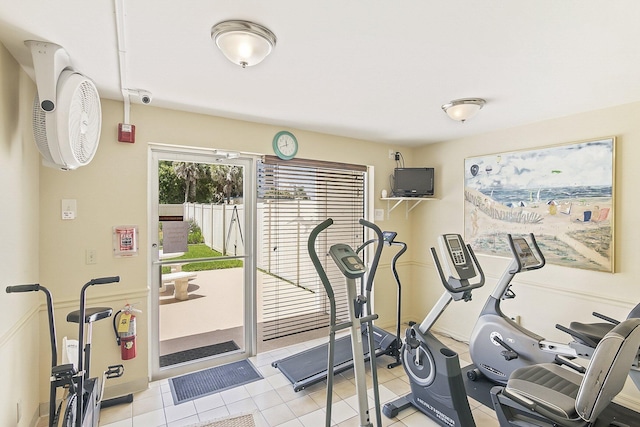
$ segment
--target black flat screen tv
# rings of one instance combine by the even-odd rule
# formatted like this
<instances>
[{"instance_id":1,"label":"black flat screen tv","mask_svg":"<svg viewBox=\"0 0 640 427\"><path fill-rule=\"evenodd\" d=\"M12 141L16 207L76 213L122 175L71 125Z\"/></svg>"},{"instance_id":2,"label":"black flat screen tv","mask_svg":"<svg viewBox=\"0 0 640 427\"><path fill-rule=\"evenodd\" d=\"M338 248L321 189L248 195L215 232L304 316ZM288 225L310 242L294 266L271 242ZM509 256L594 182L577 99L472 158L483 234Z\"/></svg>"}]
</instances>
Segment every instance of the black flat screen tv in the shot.
<instances>
[{"instance_id":1,"label":"black flat screen tv","mask_svg":"<svg viewBox=\"0 0 640 427\"><path fill-rule=\"evenodd\" d=\"M426 197L434 195L434 168L426 168L395 168L394 172L393 187L392 193L394 197Z\"/></svg>"}]
</instances>

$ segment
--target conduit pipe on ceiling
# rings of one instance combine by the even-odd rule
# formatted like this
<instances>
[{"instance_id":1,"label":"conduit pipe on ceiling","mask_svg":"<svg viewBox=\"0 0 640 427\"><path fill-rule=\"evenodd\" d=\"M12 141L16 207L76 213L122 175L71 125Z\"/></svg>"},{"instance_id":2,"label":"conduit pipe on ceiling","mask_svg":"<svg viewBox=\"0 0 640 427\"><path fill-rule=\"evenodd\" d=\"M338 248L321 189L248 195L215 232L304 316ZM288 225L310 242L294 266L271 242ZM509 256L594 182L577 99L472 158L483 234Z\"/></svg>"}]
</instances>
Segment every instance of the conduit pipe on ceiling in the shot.
<instances>
[{"instance_id":1,"label":"conduit pipe on ceiling","mask_svg":"<svg viewBox=\"0 0 640 427\"><path fill-rule=\"evenodd\" d=\"M123 123L127 124L129 123L130 109L130 95L126 79L127 66L126 57L127 52L126 47L124 23L124 18L125 14L124 9L124 0L114 0L117 42L119 67L120 81L120 86L124 103L124 119Z\"/></svg>"}]
</instances>

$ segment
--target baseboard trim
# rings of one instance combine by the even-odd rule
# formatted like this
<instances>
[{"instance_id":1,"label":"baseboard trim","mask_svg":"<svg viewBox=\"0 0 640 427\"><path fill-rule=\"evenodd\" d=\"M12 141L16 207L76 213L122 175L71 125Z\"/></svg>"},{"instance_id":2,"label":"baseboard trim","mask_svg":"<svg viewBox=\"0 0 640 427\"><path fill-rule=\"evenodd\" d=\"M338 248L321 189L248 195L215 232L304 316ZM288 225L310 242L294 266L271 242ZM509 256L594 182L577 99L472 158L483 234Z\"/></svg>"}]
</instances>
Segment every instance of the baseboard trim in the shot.
<instances>
[{"instance_id":1,"label":"baseboard trim","mask_svg":"<svg viewBox=\"0 0 640 427\"><path fill-rule=\"evenodd\" d=\"M148 389L149 385L148 379L146 378L141 378L131 381L111 386L105 386L104 399L108 399L123 396L132 393L136 393L144 391Z\"/></svg>"}]
</instances>

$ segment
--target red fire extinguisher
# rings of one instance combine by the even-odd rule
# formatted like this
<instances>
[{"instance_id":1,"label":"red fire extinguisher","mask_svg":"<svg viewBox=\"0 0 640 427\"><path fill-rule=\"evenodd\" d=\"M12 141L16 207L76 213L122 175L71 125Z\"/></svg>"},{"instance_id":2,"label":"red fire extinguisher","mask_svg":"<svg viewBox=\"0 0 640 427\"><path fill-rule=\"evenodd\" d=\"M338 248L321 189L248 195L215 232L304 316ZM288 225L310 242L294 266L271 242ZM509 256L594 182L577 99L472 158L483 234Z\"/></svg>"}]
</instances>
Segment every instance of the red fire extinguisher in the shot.
<instances>
[{"instance_id":1,"label":"red fire extinguisher","mask_svg":"<svg viewBox=\"0 0 640 427\"><path fill-rule=\"evenodd\" d=\"M128 304L122 309L117 312L113 319L113 324L117 343L120 347L122 360L129 360L136 357L136 317L132 312L141 312L129 304Z\"/></svg>"}]
</instances>

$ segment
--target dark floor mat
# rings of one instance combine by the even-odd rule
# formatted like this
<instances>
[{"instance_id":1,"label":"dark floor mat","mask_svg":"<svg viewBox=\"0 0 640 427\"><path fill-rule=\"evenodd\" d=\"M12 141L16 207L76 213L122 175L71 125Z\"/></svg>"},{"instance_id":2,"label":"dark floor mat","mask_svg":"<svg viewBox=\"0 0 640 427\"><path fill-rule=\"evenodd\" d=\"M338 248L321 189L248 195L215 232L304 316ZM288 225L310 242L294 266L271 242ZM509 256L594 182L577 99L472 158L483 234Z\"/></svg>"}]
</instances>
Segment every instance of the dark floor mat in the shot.
<instances>
[{"instance_id":1,"label":"dark floor mat","mask_svg":"<svg viewBox=\"0 0 640 427\"><path fill-rule=\"evenodd\" d=\"M226 341L226 342L200 347L181 351L161 356L160 357L160 367L164 367L186 362L203 358L232 351L239 349L238 345L233 341Z\"/></svg>"},{"instance_id":2,"label":"dark floor mat","mask_svg":"<svg viewBox=\"0 0 640 427\"><path fill-rule=\"evenodd\" d=\"M461 369L467 394L470 397L481 403L492 410L494 409L491 399L490 392L491 388L497 385L484 378L480 378L475 381L468 380L467 371L475 368L475 365L469 365ZM607 426L614 420L630 426L640 426L640 414L627 408L615 403L611 403L602 413L598 418L596 426Z\"/></svg>"},{"instance_id":3,"label":"dark floor mat","mask_svg":"<svg viewBox=\"0 0 640 427\"><path fill-rule=\"evenodd\" d=\"M264 378L247 359L239 361L169 379L169 383L174 402L174 404L178 404L225 390L240 386Z\"/></svg>"}]
</instances>

